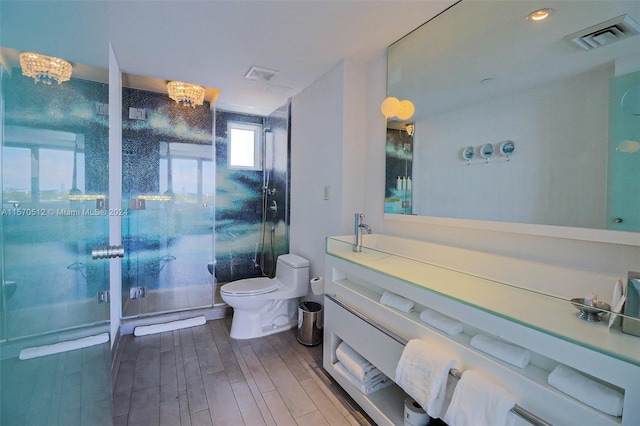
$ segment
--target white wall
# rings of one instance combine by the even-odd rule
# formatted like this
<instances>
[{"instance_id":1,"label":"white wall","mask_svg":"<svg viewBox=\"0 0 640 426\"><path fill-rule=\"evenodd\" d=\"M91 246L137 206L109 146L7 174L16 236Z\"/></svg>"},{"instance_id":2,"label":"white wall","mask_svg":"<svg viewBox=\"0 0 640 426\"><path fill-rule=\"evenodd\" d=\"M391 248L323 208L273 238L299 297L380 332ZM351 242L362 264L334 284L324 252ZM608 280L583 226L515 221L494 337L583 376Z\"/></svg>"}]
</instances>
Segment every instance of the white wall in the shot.
<instances>
[{"instance_id":1,"label":"white wall","mask_svg":"<svg viewBox=\"0 0 640 426\"><path fill-rule=\"evenodd\" d=\"M365 64L352 61L344 61L344 65L343 132L342 154L344 159L343 164L343 177L342 188L343 208L341 213L342 227L347 233L353 230L355 213L364 213L364 207L366 196L365 189L367 185L366 162L367 155L366 132L366 109L367 101L366 82L367 68Z\"/></svg>"},{"instance_id":2,"label":"white wall","mask_svg":"<svg viewBox=\"0 0 640 426\"><path fill-rule=\"evenodd\" d=\"M324 270L325 236L352 233L354 213L363 211L365 200L366 167L365 118L367 68L362 64L344 60L302 92L292 99L291 150L291 201L290 252L307 258L310 262L310 277L322 275ZM328 187L328 199L325 199L325 187Z\"/></svg>"},{"instance_id":3,"label":"white wall","mask_svg":"<svg viewBox=\"0 0 640 426\"><path fill-rule=\"evenodd\" d=\"M560 225L603 229L606 221L606 179L608 127L608 83L615 73L612 66L590 71L481 103L434 116L416 122L413 174L414 193L413 212L422 215ZM498 152L499 142L513 140L517 149L508 160ZM477 148L488 143L495 147L494 156L487 162L479 156ZM476 147L476 156L468 166L461 153L464 146Z\"/></svg>"}]
</instances>

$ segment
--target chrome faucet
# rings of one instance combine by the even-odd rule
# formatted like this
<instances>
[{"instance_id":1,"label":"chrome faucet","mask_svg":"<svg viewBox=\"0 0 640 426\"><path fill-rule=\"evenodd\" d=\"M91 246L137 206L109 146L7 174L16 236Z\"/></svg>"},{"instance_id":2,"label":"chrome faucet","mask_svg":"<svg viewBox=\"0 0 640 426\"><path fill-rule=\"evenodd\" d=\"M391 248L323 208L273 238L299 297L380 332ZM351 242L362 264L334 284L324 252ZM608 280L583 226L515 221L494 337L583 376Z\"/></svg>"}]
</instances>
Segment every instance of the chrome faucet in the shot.
<instances>
[{"instance_id":1,"label":"chrome faucet","mask_svg":"<svg viewBox=\"0 0 640 426\"><path fill-rule=\"evenodd\" d=\"M361 213L355 213L355 225L354 227L355 241L353 249L354 252L361 252L362 246L362 228L369 234L373 233L372 232L371 227L363 222L365 215Z\"/></svg>"}]
</instances>

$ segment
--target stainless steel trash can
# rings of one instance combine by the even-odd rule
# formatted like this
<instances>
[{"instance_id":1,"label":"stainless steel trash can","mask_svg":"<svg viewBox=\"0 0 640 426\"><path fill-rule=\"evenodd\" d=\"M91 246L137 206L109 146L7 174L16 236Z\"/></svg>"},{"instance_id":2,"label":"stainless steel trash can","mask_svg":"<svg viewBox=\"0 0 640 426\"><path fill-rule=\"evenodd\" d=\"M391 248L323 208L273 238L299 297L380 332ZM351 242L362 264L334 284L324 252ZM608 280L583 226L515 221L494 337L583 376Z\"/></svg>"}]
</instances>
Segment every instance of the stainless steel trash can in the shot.
<instances>
[{"instance_id":1,"label":"stainless steel trash can","mask_svg":"<svg viewBox=\"0 0 640 426\"><path fill-rule=\"evenodd\" d=\"M297 340L302 344L308 346L314 346L320 344L322 340L322 305L318 303L310 301L306 301L299 304L298 315L298 321Z\"/></svg>"}]
</instances>

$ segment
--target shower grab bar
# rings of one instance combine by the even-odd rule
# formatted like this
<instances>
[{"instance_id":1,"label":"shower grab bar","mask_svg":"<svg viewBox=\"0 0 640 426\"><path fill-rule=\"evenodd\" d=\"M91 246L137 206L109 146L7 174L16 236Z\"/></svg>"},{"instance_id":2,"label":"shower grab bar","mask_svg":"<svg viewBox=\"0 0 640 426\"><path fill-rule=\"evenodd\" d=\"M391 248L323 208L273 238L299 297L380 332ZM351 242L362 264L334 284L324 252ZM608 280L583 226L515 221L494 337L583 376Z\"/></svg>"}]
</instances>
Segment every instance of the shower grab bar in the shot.
<instances>
[{"instance_id":1,"label":"shower grab bar","mask_svg":"<svg viewBox=\"0 0 640 426\"><path fill-rule=\"evenodd\" d=\"M373 320L358 311L335 297L335 295L325 294L325 297L355 316L388 336L405 347L408 342L408 340L400 336ZM534 414L516 404L511 410L515 414L524 420L535 426L551 426L553 425ZM456 369L451 369L448 374L459 380L462 376L462 372Z\"/></svg>"}]
</instances>

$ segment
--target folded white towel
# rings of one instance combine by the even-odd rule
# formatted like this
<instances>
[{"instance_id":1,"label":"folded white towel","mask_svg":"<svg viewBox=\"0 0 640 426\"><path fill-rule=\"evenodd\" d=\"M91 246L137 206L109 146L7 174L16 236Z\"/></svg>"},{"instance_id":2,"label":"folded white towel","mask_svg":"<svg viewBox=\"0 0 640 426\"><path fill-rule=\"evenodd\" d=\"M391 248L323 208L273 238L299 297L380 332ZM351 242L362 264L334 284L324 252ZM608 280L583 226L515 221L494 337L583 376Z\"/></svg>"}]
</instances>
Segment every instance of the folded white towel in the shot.
<instances>
[{"instance_id":1,"label":"folded white towel","mask_svg":"<svg viewBox=\"0 0 640 426\"><path fill-rule=\"evenodd\" d=\"M622 416L624 397L622 393L585 376L578 372L564 365L557 365L549 375L547 380L550 385L572 397L596 409L613 416Z\"/></svg>"},{"instance_id":2,"label":"folded white towel","mask_svg":"<svg viewBox=\"0 0 640 426\"><path fill-rule=\"evenodd\" d=\"M430 309L424 309L420 314L420 320L430 325L435 328L440 330L450 335L457 335L463 332L463 324L460 322Z\"/></svg>"},{"instance_id":3,"label":"folded white towel","mask_svg":"<svg viewBox=\"0 0 640 426\"><path fill-rule=\"evenodd\" d=\"M520 368L526 367L530 361L530 351L521 347L503 342L497 340L481 334L477 334L470 341L470 345L486 353Z\"/></svg>"},{"instance_id":4,"label":"folded white towel","mask_svg":"<svg viewBox=\"0 0 640 426\"><path fill-rule=\"evenodd\" d=\"M388 377L383 374L379 375L377 380L371 380L367 383L363 383L358 380L350 373L347 370L341 362L337 362L334 366L335 371L339 373L343 377L346 379L363 394L368 395L392 384L393 383Z\"/></svg>"},{"instance_id":5,"label":"folded white towel","mask_svg":"<svg viewBox=\"0 0 640 426\"><path fill-rule=\"evenodd\" d=\"M410 300L389 291L385 291L380 299L380 303L394 308L407 313L413 311L414 302Z\"/></svg>"},{"instance_id":6,"label":"folded white towel","mask_svg":"<svg viewBox=\"0 0 640 426\"><path fill-rule=\"evenodd\" d=\"M336 352L336 357L349 372L358 380L365 383L368 381L373 380L382 373L372 364L347 344L343 342L338 345Z\"/></svg>"},{"instance_id":7,"label":"folded white towel","mask_svg":"<svg viewBox=\"0 0 640 426\"><path fill-rule=\"evenodd\" d=\"M451 402L444 417L444 421L450 426L503 426L507 424L509 412L515 404L515 398L508 392L490 381L481 374L472 370L463 373L455 388Z\"/></svg>"},{"instance_id":8,"label":"folded white towel","mask_svg":"<svg viewBox=\"0 0 640 426\"><path fill-rule=\"evenodd\" d=\"M440 417L446 392L446 387L449 370L455 367L457 362L451 355L432 346L425 341L414 339L408 342L402 354L395 373L395 382L421 405L430 417L436 418Z\"/></svg>"}]
</instances>

